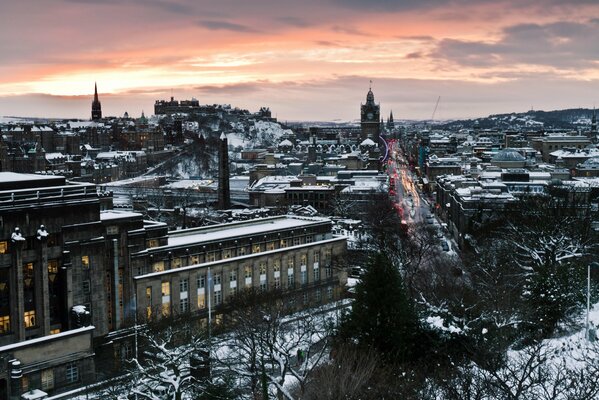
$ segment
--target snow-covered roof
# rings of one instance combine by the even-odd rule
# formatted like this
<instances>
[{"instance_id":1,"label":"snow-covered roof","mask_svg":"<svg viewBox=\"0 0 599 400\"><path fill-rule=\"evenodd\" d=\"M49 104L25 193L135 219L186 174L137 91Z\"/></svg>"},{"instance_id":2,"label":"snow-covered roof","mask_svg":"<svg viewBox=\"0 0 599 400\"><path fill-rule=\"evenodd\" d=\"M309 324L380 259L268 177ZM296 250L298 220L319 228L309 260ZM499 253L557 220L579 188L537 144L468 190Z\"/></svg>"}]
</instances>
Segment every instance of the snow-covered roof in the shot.
<instances>
[{"instance_id":1,"label":"snow-covered roof","mask_svg":"<svg viewBox=\"0 0 599 400\"><path fill-rule=\"evenodd\" d=\"M373 141L369 138L368 138L361 142L360 146L374 146L376 145L374 141Z\"/></svg>"},{"instance_id":2,"label":"snow-covered roof","mask_svg":"<svg viewBox=\"0 0 599 400\"><path fill-rule=\"evenodd\" d=\"M142 214L132 212L117 210L109 210L107 211L101 211L100 214L100 220L103 221L113 220L117 219L143 217Z\"/></svg>"},{"instance_id":3,"label":"snow-covered roof","mask_svg":"<svg viewBox=\"0 0 599 400\"><path fill-rule=\"evenodd\" d=\"M287 216L258 219L236 223L221 224L208 227L169 232L168 245L162 247L174 247L234 238L238 237L263 234L268 232L305 227L311 225L324 222L330 222L330 220L325 218Z\"/></svg>"}]
</instances>

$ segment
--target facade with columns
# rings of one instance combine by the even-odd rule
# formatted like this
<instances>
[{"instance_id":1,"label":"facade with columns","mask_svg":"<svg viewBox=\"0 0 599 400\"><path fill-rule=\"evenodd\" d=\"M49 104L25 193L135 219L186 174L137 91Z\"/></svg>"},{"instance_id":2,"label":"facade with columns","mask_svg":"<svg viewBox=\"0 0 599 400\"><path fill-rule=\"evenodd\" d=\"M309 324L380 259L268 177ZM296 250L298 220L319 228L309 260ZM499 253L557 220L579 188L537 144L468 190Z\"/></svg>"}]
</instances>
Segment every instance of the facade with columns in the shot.
<instances>
[{"instance_id":1,"label":"facade with columns","mask_svg":"<svg viewBox=\"0 0 599 400\"><path fill-rule=\"evenodd\" d=\"M211 296L215 315L226 313L226 301L238 291L247 288L283 291L299 295L304 301L299 307L331 301L340 297L346 280L345 272L335 266L335 260L346 252L346 240L332 234L332 223L328 219L289 216L266 218L170 232L164 223L145 221L139 213L112 210L112 197L92 184L67 182L64 177L9 173L0 173L0 398L16 399L29 390L41 390L51 395L103 379L111 368L118 368L119 359L131 357L130 329L137 323L185 314L203 319L207 314L207 296Z\"/></svg>"}]
</instances>

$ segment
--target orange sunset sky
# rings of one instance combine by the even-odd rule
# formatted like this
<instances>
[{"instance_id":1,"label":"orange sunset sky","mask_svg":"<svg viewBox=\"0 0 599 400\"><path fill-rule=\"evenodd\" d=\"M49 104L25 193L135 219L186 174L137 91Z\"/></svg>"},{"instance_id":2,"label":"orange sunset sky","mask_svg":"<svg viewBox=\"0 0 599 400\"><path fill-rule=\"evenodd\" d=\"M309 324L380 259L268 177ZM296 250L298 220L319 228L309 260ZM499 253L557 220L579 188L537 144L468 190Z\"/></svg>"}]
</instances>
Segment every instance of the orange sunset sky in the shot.
<instances>
[{"instance_id":1,"label":"orange sunset sky","mask_svg":"<svg viewBox=\"0 0 599 400\"><path fill-rule=\"evenodd\" d=\"M249 1L213 0L2 0L0 6L0 115L89 118L94 82L98 84L104 115L152 113L154 100L173 96L178 99L197 98L202 104L225 103L255 111L261 106L268 106L280 120L350 120L359 118L359 102L363 102L370 82L385 117L392 109L396 119L430 119L438 96L442 96L436 119L485 116L492 113L578 107L591 108L599 103L599 2L595 0L404 0L253 0Z\"/></svg>"}]
</instances>

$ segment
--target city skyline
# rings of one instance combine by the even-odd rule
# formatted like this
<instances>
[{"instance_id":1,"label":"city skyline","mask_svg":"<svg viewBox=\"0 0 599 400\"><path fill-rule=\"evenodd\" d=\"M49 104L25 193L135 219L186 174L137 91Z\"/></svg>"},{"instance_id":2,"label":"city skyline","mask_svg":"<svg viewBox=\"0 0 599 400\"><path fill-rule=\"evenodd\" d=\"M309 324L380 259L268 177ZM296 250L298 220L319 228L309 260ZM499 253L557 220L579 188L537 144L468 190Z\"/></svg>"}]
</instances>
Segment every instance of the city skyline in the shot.
<instances>
[{"instance_id":1,"label":"city skyline","mask_svg":"<svg viewBox=\"0 0 599 400\"><path fill-rule=\"evenodd\" d=\"M359 102L364 102L369 80L384 117L392 110L396 119L429 119L440 95L441 100L435 119L487 116L492 113L525 111L529 109L593 108L599 91L599 33L598 4L589 0L570 1L566 6L555 0L451 1L373 1L339 0L294 2L285 0L244 2L168 1L55 0L45 8L32 1L6 3L0 20L3 39L0 45L0 115L43 117L88 118L96 81L104 115L152 114L154 99L196 97L202 104L225 103L255 111L261 106L268 106L280 120L357 120Z\"/></svg>"}]
</instances>

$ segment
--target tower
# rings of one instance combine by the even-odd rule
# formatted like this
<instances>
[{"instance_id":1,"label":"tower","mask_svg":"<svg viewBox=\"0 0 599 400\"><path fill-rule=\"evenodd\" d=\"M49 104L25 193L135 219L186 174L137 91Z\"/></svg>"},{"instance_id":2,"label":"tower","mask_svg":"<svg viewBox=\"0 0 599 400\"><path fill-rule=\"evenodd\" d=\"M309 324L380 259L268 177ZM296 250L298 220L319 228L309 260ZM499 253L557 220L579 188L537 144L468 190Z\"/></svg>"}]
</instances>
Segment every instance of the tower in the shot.
<instances>
[{"instance_id":1,"label":"tower","mask_svg":"<svg viewBox=\"0 0 599 400\"><path fill-rule=\"evenodd\" d=\"M373 93L370 86L366 99L366 103L361 105L361 139L363 140L369 138L378 144L381 126L380 125L380 104L375 104Z\"/></svg>"},{"instance_id":2,"label":"tower","mask_svg":"<svg viewBox=\"0 0 599 400\"><path fill-rule=\"evenodd\" d=\"M230 195L229 176L228 153L228 142L225 134L223 132L220 137L219 150L219 167L218 190L218 208L222 210L230 208Z\"/></svg>"},{"instance_id":3,"label":"tower","mask_svg":"<svg viewBox=\"0 0 599 400\"><path fill-rule=\"evenodd\" d=\"M389 132L392 132L395 128L394 120L392 111L391 111L388 119L387 120L387 125L386 127Z\"/></svg>"},{"instance_id":4,"label":"tower","mask_svg":"<svg viewBox=\"0 0 599 400\"><path fill-rule=\"evenodd\" d=\"M94 99L92 103L91 118L93 121L97 121L101 119L102 117L101 104L98 98L97 85L95 82L95 88Z\"/></svg>"},{"instance_id":5,"label":"tower","mask_svg":"<svg viewBox=\"0 0 599 400\"><path fill-rule=\"evenodd\" d=\"M591 138L594 142L596 140L598 131L597 130L597 123L596 112L595 108L593 108L593 112L591 120L591 131L590 129Z\"/></svg>"}]
</instances>

